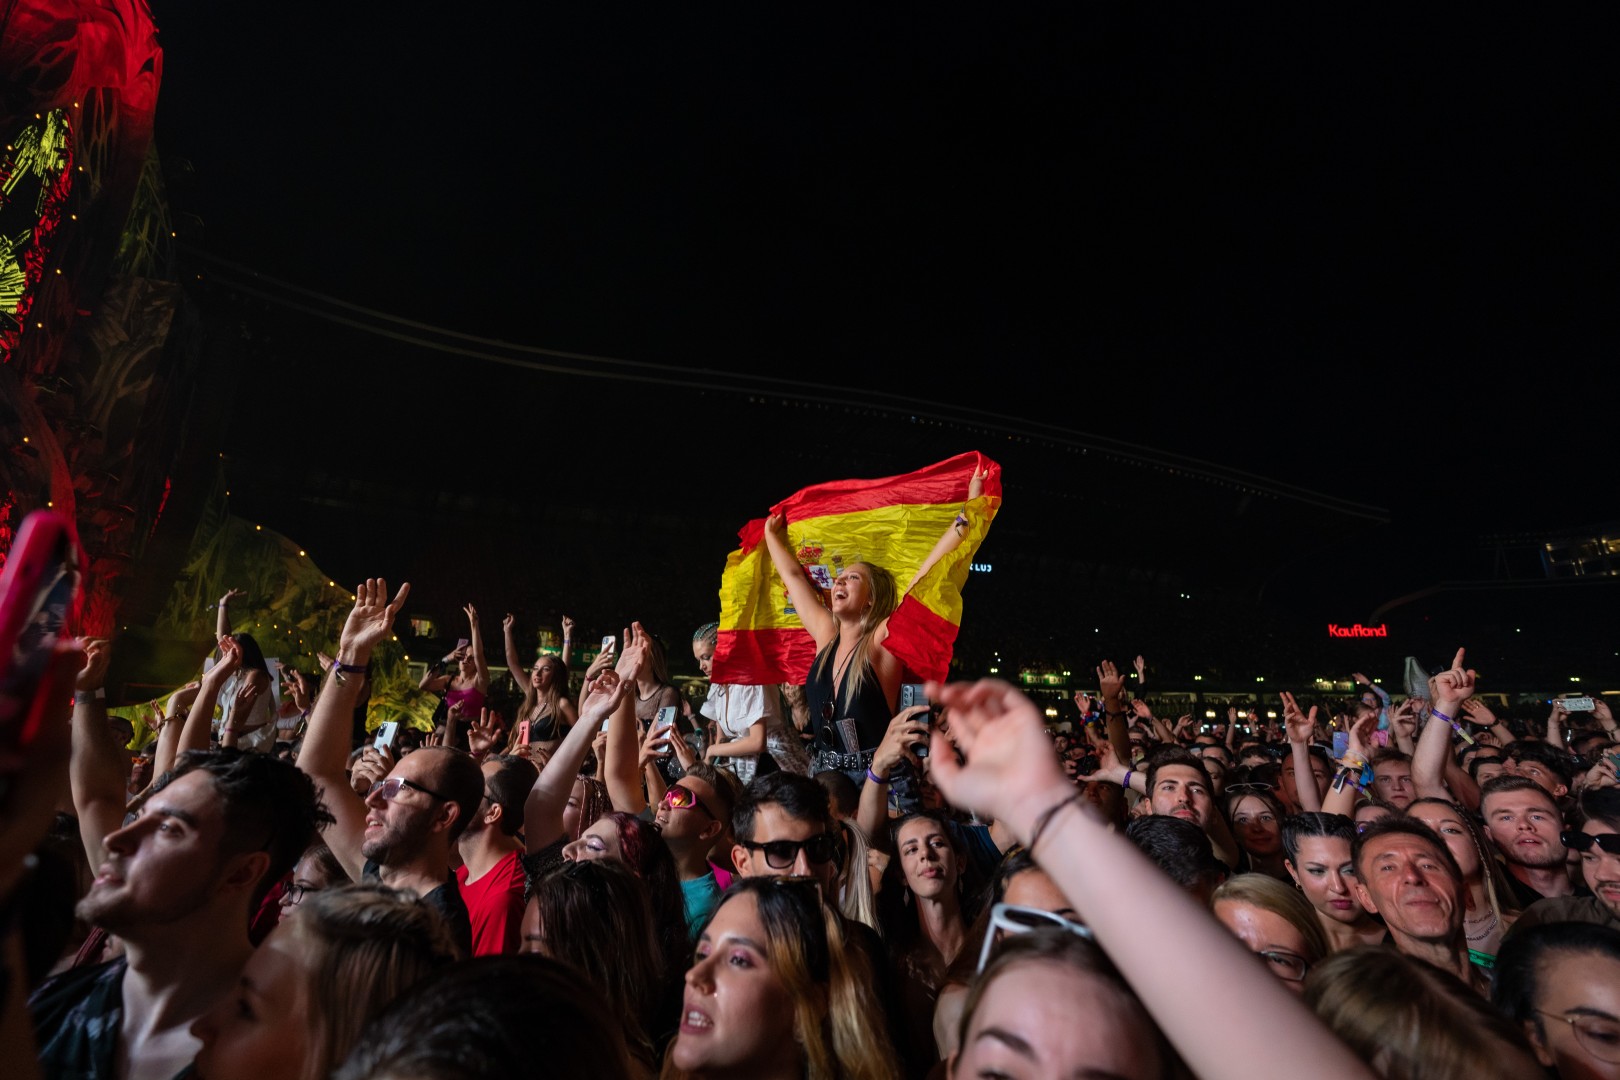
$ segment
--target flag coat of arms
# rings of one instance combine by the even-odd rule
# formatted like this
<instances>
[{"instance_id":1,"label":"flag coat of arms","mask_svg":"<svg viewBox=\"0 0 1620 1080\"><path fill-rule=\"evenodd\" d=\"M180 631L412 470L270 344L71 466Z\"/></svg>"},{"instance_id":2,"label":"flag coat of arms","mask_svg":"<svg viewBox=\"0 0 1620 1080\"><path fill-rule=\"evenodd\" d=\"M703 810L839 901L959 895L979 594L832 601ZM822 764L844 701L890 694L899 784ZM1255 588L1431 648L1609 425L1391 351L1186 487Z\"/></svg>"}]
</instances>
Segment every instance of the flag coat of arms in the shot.
<instances>
[{"instance_id":1,"label":"flag coat of arms","mask_svg":"<svg viewBox=\"0 0 1620 1080\"><path fill-rule=\"evenodd\" d=\"M910 581L966 506L967 534L913 585L890 618L885 646L917 679L944 680L962 617L962 593L973 557L989 530L1001 501L1001 467L980 453L968 452L904 475L879 479L833 481L804 489L773 506L771 512L784 514L790 547L808 577L826 599L836 576L848 565L864 561L888 570L902 586ZM727 559L720 590L721 617L712 670L713 681L723 684L804 683L816 648L793 607L764 543L765 518L750 521L739 530L739 547ZM968 504L969 486L976 469L985 472L978 499Z\"/></svg>"}]
</instances>

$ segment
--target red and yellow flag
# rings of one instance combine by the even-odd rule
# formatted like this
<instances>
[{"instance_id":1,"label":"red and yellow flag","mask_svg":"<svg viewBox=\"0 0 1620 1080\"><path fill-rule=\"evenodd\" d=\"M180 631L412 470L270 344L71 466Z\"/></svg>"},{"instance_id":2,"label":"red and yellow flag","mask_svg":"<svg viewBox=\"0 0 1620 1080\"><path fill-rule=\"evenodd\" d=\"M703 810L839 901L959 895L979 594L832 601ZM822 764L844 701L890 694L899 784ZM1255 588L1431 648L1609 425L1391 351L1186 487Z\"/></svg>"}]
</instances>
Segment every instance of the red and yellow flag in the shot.
<instances>
[{"instance_id":1,"label":"red and yellow flag","mask_svg":"<svg viewBox=\"0 0 1620 1080\"><path fill-rule=\"evenodd\" d=\"M962 615L961 594L973 557L987 533L1001 502L1001 466L978 453L968 452L908 474L880 479L836 481L805 488L771 508L785 517L790 545L811 581L827 596L835 576L848 564L865 561L888 570L904 589L967 503L970 482L976 469L986 471L977 500L969 507L967 536L912 587L890 619L886 647L920 679L945 679ZM814 658L815 644L793 608L763 541L765 519L755 519L739 530L740 547L728 557L720 588L720 627L713 664L713 681L724 684L803 683Z\"/></svg>"}]
</instances>

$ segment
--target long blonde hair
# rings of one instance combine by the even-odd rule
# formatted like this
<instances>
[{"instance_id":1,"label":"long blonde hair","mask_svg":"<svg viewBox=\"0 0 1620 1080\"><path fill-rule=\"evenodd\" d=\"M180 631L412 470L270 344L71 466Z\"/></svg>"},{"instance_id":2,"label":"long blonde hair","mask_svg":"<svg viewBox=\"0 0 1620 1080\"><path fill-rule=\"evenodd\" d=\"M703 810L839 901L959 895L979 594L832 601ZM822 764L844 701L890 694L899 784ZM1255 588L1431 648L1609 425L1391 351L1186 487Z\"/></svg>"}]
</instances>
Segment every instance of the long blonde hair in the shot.
<instances>
[{"instance_id":1,"label":"long blonde hair","mask_svg":"<svg viewBox=\"0 0 1620 1080\"><path fill-rule=\"evenodd\" d=\"M841 695L836 684L832 688L834 699L847 705L858 698L872 670L870 660L876 630L897 608L901 598L896 580L890 572L869 562L858 561L845 568L865 567L873 600L861 617L859 638L846 664L847 693ZM816 660L815 674L818 678L832 663L837 650L836 637Z\"/></svg>"},{"instance_id":2,"label":"long blonde hair","mask_svg":"<svg viewBox=\"0 0 1620 1080\"><path fill-rule=\"evenodd\" d=\"M807 1080L887 1080L900 1074L899 1062L888 1039L882 1009L874 992L874 974L865 953L846 944L839 915L822 901L818 888L811 883L767 877L739 878L720 901L720 907L744 893L755 896L766 939L767 962L793 1002L795 1038L803 1053ZM665 1058L661 1080L693 1080L676 1066L670 1052Z\"/></svg>"},{"instance_id":3,"label":"long blonde hair","mask_svg":"<svg viewBox=\"0 0 1620 1080\"><path fill-rule=\"evenodd\" d=\"M278 932L299 935L310 947L308 1028L310 1033L303 1077L312 1080L326 1077L345 1059L367 1023L412 984L457 959L457 949L442 918L411 893L373 884L355 884L310 893Z\"/></svg>"}]
</instances>

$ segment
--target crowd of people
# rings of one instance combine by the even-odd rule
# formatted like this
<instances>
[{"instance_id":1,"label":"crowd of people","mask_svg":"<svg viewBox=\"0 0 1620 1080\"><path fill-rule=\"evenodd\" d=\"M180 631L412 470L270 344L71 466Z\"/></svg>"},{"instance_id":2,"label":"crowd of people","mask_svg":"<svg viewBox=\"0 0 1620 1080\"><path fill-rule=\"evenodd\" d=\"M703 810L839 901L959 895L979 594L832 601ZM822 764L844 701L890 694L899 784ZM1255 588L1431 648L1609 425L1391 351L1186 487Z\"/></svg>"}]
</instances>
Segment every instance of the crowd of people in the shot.
<instances>
[{"instance_id":1,"label":"crowd of people","mask_svg":"<svg viewBox=\"0 0 1620 1080\"><path fill-rule=\"evenodd\" d=\"M1498 716L1479 697L1464 655L1401 701L1361 674L1354 699L1303 703L1284 693L1277 722L1231 712L1222 724L1165 716L1109 661L1097 667L1097 693L1076 695L1081 721L1060 733L1022 692L995 680L915 687L884 640L902 590L888 571L861 562L843 568L826 602L799 569L774 518L765 540L818 652L804 687L718 685L691 703L671 684L662 643L634 622L575 679L568 620L562 653L524 664L506 619L506 660L528 678L513 716L494 711L476 608L468 605L469 637L421 680L446 701L426 739L366 731L367 672L410 590L365 581L322 673L276 672L220 604L217 657L198 680L169 696L147 773L134 770L128 725L108 718L103 686L114 641L62 646L39 690L46 723L9 788L0 838L0 928L7 934L0 1025L9 1071L53 1077L818 1077L1620 1077L1620 730L1605 700L1543 716ZM718 627L704 623L689 639L700 669L710 675Z\"/></svg>"}]
</instances>

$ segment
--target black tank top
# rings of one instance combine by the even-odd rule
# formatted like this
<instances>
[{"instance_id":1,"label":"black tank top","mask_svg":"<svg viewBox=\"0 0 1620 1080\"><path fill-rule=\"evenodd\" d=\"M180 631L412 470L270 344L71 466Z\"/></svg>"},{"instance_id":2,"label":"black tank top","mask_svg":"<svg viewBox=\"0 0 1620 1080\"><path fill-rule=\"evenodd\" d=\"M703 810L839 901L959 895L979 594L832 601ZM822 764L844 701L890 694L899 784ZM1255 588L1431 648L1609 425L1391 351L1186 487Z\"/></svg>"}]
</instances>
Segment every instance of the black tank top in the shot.
<instances>
[{"instance_id":1,"label":"black tank top","mask_svg":"<svg viewBox=\"0 0 1620 1080\"><path fill-rule=\"evenodd\" d=\"M846 752L875 749L881 741L892 718L891 709L880 682L870 664L866 663L861 690L853 701L847 700L851 674L846 670L842 686L833 687L833 657L838 643L835 639L817 655L811 667L804 689L813 727L817 737L815 745L817 750L828 749ZM844 717L853 718L859 738L859 746L845 746L837 730L836 721Z\"/></svg>"}]
</instances>

